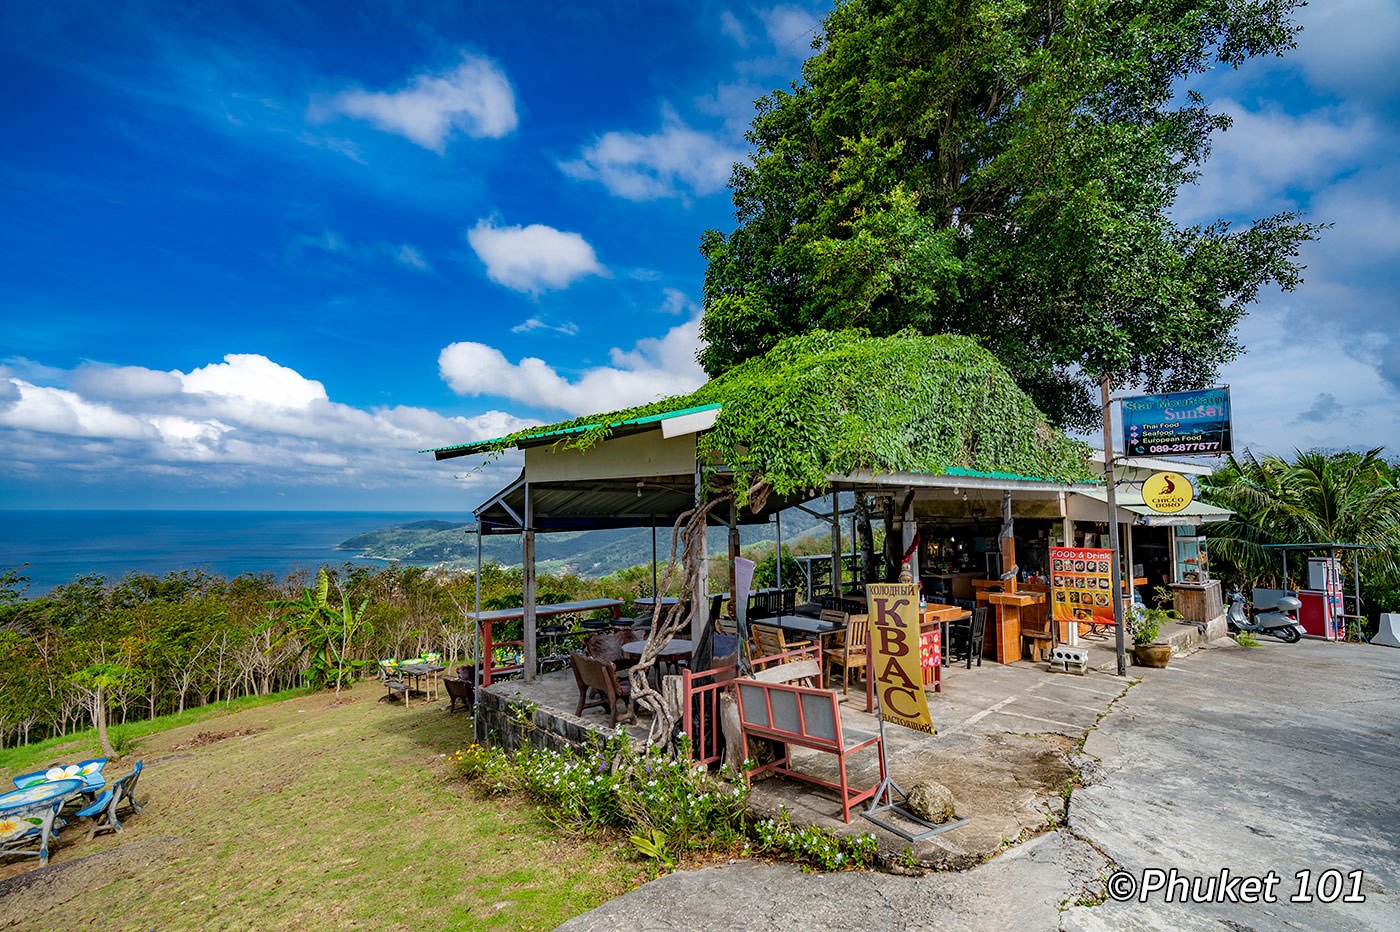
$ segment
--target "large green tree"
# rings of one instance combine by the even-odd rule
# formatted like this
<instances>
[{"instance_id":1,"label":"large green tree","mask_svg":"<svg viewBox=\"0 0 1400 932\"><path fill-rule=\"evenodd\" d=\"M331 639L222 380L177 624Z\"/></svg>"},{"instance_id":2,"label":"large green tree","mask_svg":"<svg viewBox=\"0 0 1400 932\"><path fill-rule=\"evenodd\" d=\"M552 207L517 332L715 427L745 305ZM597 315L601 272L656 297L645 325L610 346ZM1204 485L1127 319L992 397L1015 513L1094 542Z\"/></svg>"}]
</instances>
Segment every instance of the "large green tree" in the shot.
<instances>
[{"instance_id":1,"label":"large green tree","mask_svg":"<svg viewBox=\"0 0 1400 932\"><path fill-rule=\"evenodd\" d=\"M762 99L748 136L754 161L736 166L732 180L737 226L732 233L706 232L702 363L713 376L797 333L854 326L885 336L905 328L975 336L991 349L1054 423L1087 429L1095 420L1094 384L1107 372L1120 384L1165 391L1199 388L1242 351L1233 328L1266 283L1291 289L1299 282L1298 246L1318 229L1285 212L1234 230L1226 222L1182 227L1172 220L1172 204L1208 156L1211 136L1230 124L1187 87L1189 79L1219 64L1234 67L1255 56L1280 54L1294 45L1293 0L838 0L798 84Z\"/></svg>"}]
</instances>

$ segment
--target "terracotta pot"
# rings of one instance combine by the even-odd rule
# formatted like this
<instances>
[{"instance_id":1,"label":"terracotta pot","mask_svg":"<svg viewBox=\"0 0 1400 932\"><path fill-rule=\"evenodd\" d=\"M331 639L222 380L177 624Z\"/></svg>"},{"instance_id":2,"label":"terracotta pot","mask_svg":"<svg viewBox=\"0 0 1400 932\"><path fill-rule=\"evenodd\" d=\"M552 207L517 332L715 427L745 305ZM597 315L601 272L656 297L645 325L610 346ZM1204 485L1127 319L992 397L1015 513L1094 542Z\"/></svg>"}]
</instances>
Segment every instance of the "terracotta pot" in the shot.
<instances>
[{"instance_id":1,"label":"terracotta pot","mask_svg":"<svg viewBox=\"0 0 1400 932\"><path fill-rule=\"evenodd\" d=\"M1137 644L1133 646L1134 661L1136 665L1152 668L1164 668L1172 656L1172 650L1169 644L1161 643Z\"/></svg>"}]
</instances>

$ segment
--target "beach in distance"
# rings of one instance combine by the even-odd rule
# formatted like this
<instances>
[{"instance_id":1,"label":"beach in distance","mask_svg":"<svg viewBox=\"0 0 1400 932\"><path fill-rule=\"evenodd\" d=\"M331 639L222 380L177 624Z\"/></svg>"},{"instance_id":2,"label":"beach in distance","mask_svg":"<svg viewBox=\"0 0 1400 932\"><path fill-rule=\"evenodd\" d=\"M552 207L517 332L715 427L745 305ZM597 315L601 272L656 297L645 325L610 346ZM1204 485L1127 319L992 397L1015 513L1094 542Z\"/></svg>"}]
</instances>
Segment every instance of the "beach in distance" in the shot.
<instances>
[{"instance_id":1,"label":"beach in distance","mask_svg":"<svg viewBox=\"0 0 1400 932\"><path fill-rule=\"evenodd\" d=\"M341 542L379 528L425 520L468 521L471 517L452 513L188 510L0 510L0 569L15 569L30 580L26 595L36 596L81 574L98 574L115 580L131 570L155 574L186 569L202 569L229 577L244 573L269 571L280 575L299 569L313 570L324 563L363 562L354 551L336 549Z\"/></svg>"}]
</instances>

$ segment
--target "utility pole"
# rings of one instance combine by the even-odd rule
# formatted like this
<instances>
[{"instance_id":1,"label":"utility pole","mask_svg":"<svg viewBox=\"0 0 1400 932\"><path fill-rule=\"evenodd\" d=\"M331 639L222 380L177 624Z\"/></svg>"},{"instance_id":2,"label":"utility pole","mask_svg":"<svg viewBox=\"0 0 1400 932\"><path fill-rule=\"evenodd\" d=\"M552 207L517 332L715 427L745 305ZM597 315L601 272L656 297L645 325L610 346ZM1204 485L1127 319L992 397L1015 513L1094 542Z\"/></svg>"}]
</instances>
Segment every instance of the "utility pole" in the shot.
<instances>
[{"instance_id":1,"label":"utility pole","mask_svg":"<svg viewBox=\"0 0 1400 932\"><path fill-rule=\"evenodd\" d=\"M1103 428L1105 473L1111 556L1110 564L1111 576L1112 602L1115 624L1117 664L1117 676L1127 676L1125 644L1125 617L1122 595L1122 576L1119 560L1120 539L1116 503L1116 483L1114 469L1114 445L1111 420L1111 374L1105 374L1101 381L1101 397Z\"/></svg>"}]
</instances>

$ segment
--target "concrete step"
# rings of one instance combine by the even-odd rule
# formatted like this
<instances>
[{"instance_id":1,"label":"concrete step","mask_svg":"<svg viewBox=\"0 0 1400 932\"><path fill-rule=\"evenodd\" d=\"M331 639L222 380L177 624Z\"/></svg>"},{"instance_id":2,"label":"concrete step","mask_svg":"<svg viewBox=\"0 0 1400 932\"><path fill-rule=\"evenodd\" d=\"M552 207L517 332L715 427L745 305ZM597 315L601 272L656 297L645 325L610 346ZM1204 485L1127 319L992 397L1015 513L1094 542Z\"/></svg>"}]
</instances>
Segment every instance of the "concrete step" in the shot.
<instances>
[{"instance_id":1,"label":"concrete step","mask_svg":"<svg viewBox=\"0 0 1400 932\"><path fill-rule=\"evenodd\" d=\"M1224 613L1205 623L1204 631L1195 623L1167 622L1162 628L1158 639L1171 645L1174 654L1183 653L1201 644L1227 636L1228 630Z\"/></svg>"}]
</instances>

